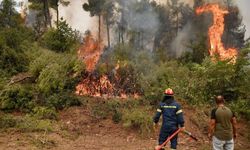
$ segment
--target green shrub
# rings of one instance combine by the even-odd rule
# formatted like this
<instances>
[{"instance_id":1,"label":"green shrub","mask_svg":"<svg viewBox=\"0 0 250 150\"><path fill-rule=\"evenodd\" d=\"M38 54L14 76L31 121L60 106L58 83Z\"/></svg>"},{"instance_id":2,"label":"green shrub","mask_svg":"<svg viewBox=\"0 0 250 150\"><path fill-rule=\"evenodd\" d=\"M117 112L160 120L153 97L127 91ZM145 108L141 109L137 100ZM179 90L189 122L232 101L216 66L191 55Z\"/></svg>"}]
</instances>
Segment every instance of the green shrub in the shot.
<instances>
[{"instance_id":1,"label":"green shrub","mask_svg":"<svg viewBox=\"0 0 250 150\"><path fill-rule=\"evenodd\" d=\"M51 94L55 92L59 92L63 91L66 81L65 79L67 74L67 69L66 71L63 67L56 63L49 65L41 71L38 80L38 87L40 91L41 92L45 94Z\"/></svg>"},{"instance_id":2,"label":"green shrub","mask_svg":"<svg viewBox=\"0 0 250 150\"><path fill-rule=\"evenodd\" d=\"M40 120L35 117L32 117L28 115L25 116L21 118L17 118L18 122L16 125L16 128L24 132L35 132L48 131L52 131L53 127L52 126L52 122L49 120Z\"/></svg>"},{"instance_id":3,"label":"green shrub","mask_svg":"<svg viewBox=\"0 0 250 150\"><path fill-rule=\"evenodd\" d=\"M35 53L38 53L34 55L36 56L32 56L32 57L34 60L30 63L29 70L35 77L37 77L41 74L39 73L50 64L52 64L56 62L57 62L58 59L57 59L59 55L58 55L55 53L51 51L46 50L42 50L38 48L37 49L36 51L39 51Z\"/></svg>"},{"instance_id":4,"label":"green shrub","mask_svg":"<svg viewBox=\"0 0 250 150\"><path fill-rule=\"evenodd\" d=\"M122 106L123 106L120 100L118 99L111 99L107 101L106 101L103 103L94 104L92 107L92 111L91 111L93 115L97 118L101 119L105 119L111 116L114 123L119 123L122 119L122 112L121 114Z\"/></svg>"},{"instance_id":5,"label":"green shrub","mask_svg":"<svg viewBox=\"0 0 250 150\"><path fill-rule=\"evenodd\" d=\"M84 71L85 67L83 63L79 61L75 55L69 54L59 54L45 50L41 50L41 55L37 57L34 61L31 62L30 67L30 71L37 79L38 84L38 88L40 92L46 95L51 95L52 93L56 93L61 92L65 90L71 90L75 89L75 87L79 82L81 73Z\"/></svg>"},{"instance_id":6,"label":"green shrub","mask_svg":"<svg viewBox=\"0 0 250 150\"><path fill-rule=\"evenodd\" d=\"M13 85L14 86L9 86L4 89L1 93L0 98L0 109L8 111L18 110L23 112L27 112L31 111L35 104L34 103L32 100L33 98L33 90L31 86Z\"/></svg>"},{"instance_id":7,"label":"green shrub","mask_svg":"<svg viewBox=\"0 0 250 150\"><path fill-rule=\"evenodd\" d=\"M250 111L249 107L250 109L250 104L249 100L248 100L240 99L242 100L238 100L236 101L231 103L230 105L232 109L236 114L237 115L238 115L242 116L248 120L250 120Z\"/></svg>"},{"instance_id":8,"label":"green shrub","mask_svg":"<svg viewBox=\"0 0 250 150\"><path fill-rule=\"evenodd\" d=\"M16 50L8 47L4 45L1 45L1 41L0 43L0 47L1 51L0 52L0 69L4 70L7 73L11 75L15 74L19 72L26 71L28 63L27 59L25 59L26 55L24 53L20 52L16 52Z\"/></svg>"},{"instance_id":9,"label":"green shrub","mask_svg":"<svg viewBox=\"0 0 250 150\"><path fill-rule=\"evenodd\" d=\"M66 22L67 21L60 21L58 25L57 29L52 28L45 33L42 38L41 43L43 45L47 48L48 48L57 52L61 52L68 51L76 44L78 39L78 35L77 32L72 29Z\"/></svg>"},{"instance_id":10,"label":"green shrub","mask_svg":"<svg viewBox=\"0 0 250 150\"><path fill-rule=\"evenodd\" d=\"M80 100L74 95L73 95L70 93L64 92L66 93L61 93L53 94L46 99L45 105L47 106L56 108L58 110L72 106L80 106L81 104Z\"/></svg>"},{"instance_id":11,"label":"green shrub","mask_svg":"<svg viewBox=\"0 0 250 150\"><path fill-rule=\"evenodd\" d=\"M152 130L153 125L152 116L146 113L145 114L145 110L139 109L129 109L131 110L126 110L123 116L123 123L125 127L138 130L142 135L148 135Z\"/></svg>"},{"instance_id":12,"label":"green shrub","mask_svg":"<svg viewBox=\"0 0 250 150\"><path fill-rule=\"evenodd\" d=\"M92 108L91 112L93 116L94 116L99 119L107 119L110 113L111 112L107 109L107 105L101 104L95 104Z\"/></svg>"},{"instance_id":13,"label":"green shrub","mask_svg":"<svg viewBox=\"0 0 250 150\"><path fill-rule=\"evenodd\" d=\"M6 115L2 115L1 117L0 115L0 128L3 129L14 128L24 132L44 131L52 131L52 124L50 120L40 120L34 117L28 116L30 115L23 116L19 117L21 116Z\"/></svg>"},{"instance_id":14,"label":"green shrub","mask_svg":"<svg viewBox=\"0 0 250 150\"><path fill-rule=\"evenodd\" d=\"M0 69L4 70L7 73L11 75L16 74L16 73L26 71L29 61L30 60L26 58L25 50L26 51L28 47L32 47L32 44L26 45L27 41L31 42L32 32L28 28L24 27L11 28L7 28L1 29L0 34Z\"/></svg>"},{"instance_id":15,"label":"green shrub","mask_svg":"<svg viewBox=\"0 0 250 150\"><path fill-rule=\"evenodd\" d=\"M112 119L114 123L120 123L118 122L122 121L122 114L119 110L115 110L113 113Z\"/></svg>"},{"instance_id":16,"label":"green shrub","mask_svg":"<svg viewBox=\"0 0 250 150\"><path fill-rule=\"evenodd\" d=\"M56 120L58 118L56 110L52 108L42 107L35 107L33 110L34 116L39 119L49 119Z\"/></svg>"},{"instance_id":17,"label":"green shrub","mask_svg":"<svg viewBox=\"0 0 250 150\"><path fill-rule=\"evenodd\" d=\"M2 115L1 113L0 118L0 129L2 129L11 128L16 126L17 122L13 116L11 115Z\"/></svg>"},{"instance_id":18,"label":"green shrub","mask_svg":"<svg viewBox=\"0 0 250 150\"><path fill-rule=\"evenodd\" d=\"M106 106L109 111L113 112L121 108L122 104L120 100L121 99L112 99L106 102L105 103Z\"/></svg>"}]
</instances>

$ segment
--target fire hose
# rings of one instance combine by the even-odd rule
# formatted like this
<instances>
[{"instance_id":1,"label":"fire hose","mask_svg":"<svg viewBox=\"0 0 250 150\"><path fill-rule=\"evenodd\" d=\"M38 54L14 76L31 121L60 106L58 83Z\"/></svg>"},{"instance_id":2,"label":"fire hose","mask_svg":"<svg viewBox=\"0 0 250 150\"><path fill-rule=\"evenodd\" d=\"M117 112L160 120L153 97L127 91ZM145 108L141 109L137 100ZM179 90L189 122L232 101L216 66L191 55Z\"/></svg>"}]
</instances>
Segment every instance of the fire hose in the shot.
<instances>
[{"instance_id":1,"label":"fire hose","mask_svg":"<svg viewBox=\"0 0 250 150\"><path fill-rule=\"evenodd\" d=\"M160 145L156 146L155 149L155 150L159 150L165 146L168 142L180 132L181 132L181 129L180 128L176 130L172 135L168 137L166 141ZM182 132L184 133L194 140L197 141L199 140L195 137L189 132L185 130L185 131Z\"/></svg>"}]
</instances>

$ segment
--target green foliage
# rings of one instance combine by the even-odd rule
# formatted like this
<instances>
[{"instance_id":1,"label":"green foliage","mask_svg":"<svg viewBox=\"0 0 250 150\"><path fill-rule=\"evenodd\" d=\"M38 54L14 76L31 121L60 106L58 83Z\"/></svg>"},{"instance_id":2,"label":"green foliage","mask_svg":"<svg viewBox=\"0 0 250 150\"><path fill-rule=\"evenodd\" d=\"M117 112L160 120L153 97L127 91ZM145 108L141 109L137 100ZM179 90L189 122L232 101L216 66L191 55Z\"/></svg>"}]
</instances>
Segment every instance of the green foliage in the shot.
<instances>
[{"instance_id":1,"label":"green foliage","mask_svg":"<svg viewBox=\"0 0 250 150\"><path fill-rule=\"evenodd\" d=\"M35 118L42 119L51 119L56 120L57 118L57 113L55 109L51 108L43 107L38 107L40 106L36 107L33 109L33 111Z\"/></svg>"},{"instance_id":2,"label":"green foliage","mask_svg":"<svg viewBox=\"0 0 250 150\"><path fill-rule=\"evenodd\" d=\"M124 112L123 118L123 122L125 127L138 130L140 134L145 135L149 134L152 130L153 124L152 120L152 116L146 113L145 114L145 110L142 110L137 108L137 109L128 110Z\"/></svg>"},{"instance_id":3,"label":"green foliage","mask_svg":"<svg viewBox=\"0 0 250 150\"><path fill-rule=\"evenodd\" d=\"M32 46L26 44L29 40L30 43L33 34L30 30L24 27L19 27L17 28L6 28L0 31L0 69L1 69L11 75L27 70L27 66L30 60L26 58L27 56L25 52L28 48Z\"/></svg>"},{"instance_id":4,"label":"green foliage","mask_svg":"<svg viewBox=\"0 0 250 150\"><path fill-rule=\"evenodd\" d=\"M250 109L250 104L249 99L247 100L241 99L239 100L234 102L230 104L231 107L233 111L237 113L237 117L239 115L243 116L248 120L250 120L250 111L249 107Z\"/></svg>"},{"instance_id":5,"label":"green foliage","mask_svg":"<svg viewBox=\"0 0 250 150\"><path fill-rule=\"evenodd\" d=\"M73 48L73 46L77 43L78 37L78 33L71 28L66 22L67 21L60 21L58 24L58 25L57 29L53 29L53 28L47 31L43 36L41 42L41 44L47 48L48 48L57 52L61 52L68 51Z\"/></svg>"},{"instance_id":6,"label":"green foliage","mask_svg":"<svg viewBox=\"0 0 250 150\"><path fill-rule=\"evenodd\" d=\"M105 3L105 0L88 0L88 3L84 3L83 6L82 6L85 11L89 11L91 15L92 16L99 15L101 14L103 10L102 10Z\"/></svg>"},{"instance_id":7,"label":"green foliage","mask_svg":"<svg viewBox=\"0 0 250 150\"><path fill-rule=\"evenodd\" d=\"M52 125L51 121L47 120L40 120L34 117L32 117L28 115L21 117L11 115L7 114L5 114L0 116L0 128L2 129L15 128L21 131L26 132L48 131L52 131Z\"/></svg>"},{"instance_id":8,"label":"green foliage","mask_svg":"<svg viewBox=\"0 0 250 150\"><path fill-rule=\"evenodd\" d=\"M200 37L200 39L196 41L191 41L188 47L188 48L192 50L187 52L186 52L183 54L182 55L179 59L182 63L196 63L201 64L205 58L206 57L208 56L208 52L206 42L207 41L206 37Z\"/></svg>"},{"instance_id":9,"label":"green foliage","mask_svg":"<svg viewBox=\"0 0 250 150\"><path fill-rule=\"evenodd\" d=\"M35 60L31 62L30 66L30 70L35 77L37 77L38 88L43 94L48 95L49 95L56 92L56 93L64 91L66 89L71 89L75 88L75 86L80 78L81 77L79 77L84 70L84 64L78 60L76 56L72 56L72 54L60 54L49 51L43 50L40 55Z\"/></svg>"},{"instance_id":10,"label":"green foliage","mask_svg":"<svg viewBox=\"0 0 250 150\"><path fill-rule=\"evenodd\" d=\"M113 122L116 123L120 123L118 122L122 121L122 113L120 111L116 110L115 110L113 115L112 118Z\"/></svg>"},{"instance_id":11,"label":"green foliage","mask_svg":"<svg viewBox=\"0 0 250 150\"><path fill-rule=\"evenodd\" d=\"M48 106L53 107L51 108L56 108L58 110L72 106L80 106L81 104L81 103L77 97L68 92L61 92L63 93L58 93L52 94L52 95L47 97L45 101L45 105Z\"/></svg>"},{"instance_id":12,"label":"green foliage","mask_svg":"<svg viewBox=\"0 0 250 150\"><path fill-rule=\"evenodd\" d=\"M234 101L241 97L247 98L249 94L249 78L250 80L249 73L248 62L246 58L247 52L242 51L237 60L236 64L230 63L227 61L222 61L214 62L207 58L200 64L191 63L187 64L180 64L175 61L168 61L160 64L154 67L154 71L147 74L142 78L141 82L146 98L151 101L151 104L157 104L157 103L162 95L163 90L169 87L173 88L178 98L184 99L192 103L196 104L200 103L209 102L215 95L223 94L227 100L231 100Z\"/></svg>"},{"instance_id":13,"label":"green foliage","mask_svg":"<svg viewBox=\"0 0 250 150\"><path fill-rule=\"evenodd\" d=\"M0 109L8 111L17 110L24 112L30 112L34 106L35 104L33 100L32 102L33 96L32 90L33 92L33 90L31 86L27 86L15 85L13 86L9 86L2 91L0 97Z\"/></svg>"},{"instance_id":14,"label":"green foliage","mask_svg":"<svg viewBox=\"0 0 250 150\"><path fill-rule=\"evenodd\" d=\"M54 64L49 65L41 71L38 80L38 87L41 92L47 94L51 94L55 92L59 92L63 90L66 82L65 81L66 73L67 73L65 69L60 66L60 65L56 63Z\"/></svg>"},{"instance_id":15,"label":"green foliage","mask_svg":"<svg viewBox=\"0 0 250 150\"><path fill-rule=\"evenodd\" d=\"M12 115L2 115L1 113L0 118L0 129L11 128L16 126L17 122Z\"/></svg>"},{"instance_id":16,"label":"green foliage","mask_svg":"<svg viewBox=\"0 0 250 150\"><path fill-rule=\"evenodd\" d=\"M91 111L93 115L94 116L99 119L107 119L107 118L109 115L109 110L105 108L107 108L107 105L100 104L96 104L95 106L94 104L94 108L93 106Z\"/></svg>"},{"instance_id":17,"label":"green foliage","mask_svg":"<svg viewBox=\"0 0 250 150\"><path fill-rule=\"evenodd\" d=\"M14 6L15 8L16 2L13 0L2 0L0 6L1 4L0 11L0 28L11 27L15 27L21 24L22 23L22 19L20 15L16 12Z\"/></svg>"},{"instance_id":18,"label":"green foliage","mask_svg":"<svg viewBox=\"0 0 250 150\"><path fill-rule=\"evenodd\" d=\"M115 99L113 100L114 99L110 100L106 103L106 107L107 107L106 109L111 113L113 122L115 123L119 123L122 119L122 115L123 115L121 111L122 105L122 104L119 99Z\"/></svg>"},{"instance_id":19,"label":"green foliage","mask_svg":"<svg viewBox=\"0 0 250 150\"><path fill-rule=\"evenodd\" d=\"M16 118L18 123L16 124L16 128L24 132L38 132L47 131L45 132L51 131L53 130L52 126L52 122L49 120L40 120L34 117L32 117L27 115L24 117L20 118Z\"/></svg>"},{"instance_id":20,"label":"green foliage","mask_svg":"<svg viewBox=\"0 0 250 150\"><path fill-rule=\"evenodd\" d=\"M166 88L170 87L174 89L176 95L180 96L180 97L185 95L185 91L182 91L183 87L187 87L189 82L189 71L187 67L179 65L177 62L173 61L168 61L170 62L161 63L157 66L154 67L154 71L151 72L145 76L142 77L141 84L143 88L145 97L149 99L151 104L157 104L157 103L163 94L163 92Z\"/></svg>"}]
</instances>

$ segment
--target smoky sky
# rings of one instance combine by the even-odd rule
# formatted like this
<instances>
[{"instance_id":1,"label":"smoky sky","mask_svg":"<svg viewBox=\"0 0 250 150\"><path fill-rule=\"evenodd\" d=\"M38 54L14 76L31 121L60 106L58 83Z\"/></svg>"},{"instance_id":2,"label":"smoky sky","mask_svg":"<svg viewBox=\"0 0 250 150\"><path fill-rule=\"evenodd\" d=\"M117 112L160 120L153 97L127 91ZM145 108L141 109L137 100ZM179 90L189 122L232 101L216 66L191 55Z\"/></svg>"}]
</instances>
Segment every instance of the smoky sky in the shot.
<instances>
[{"instance_id":1,"label":"smoky sky","mask_svg":"<svg viewBox=\"0 0 250 150\"><path fill-rule=\"evenodd\" d=\"M241 14L243 17L243 23L246 27L246 31L245 38L249 38L250 36L250 12L249 8L250 4L250 0L237 0L236 2L239 8L240 8Z\"/></svg>"}]
</instances>

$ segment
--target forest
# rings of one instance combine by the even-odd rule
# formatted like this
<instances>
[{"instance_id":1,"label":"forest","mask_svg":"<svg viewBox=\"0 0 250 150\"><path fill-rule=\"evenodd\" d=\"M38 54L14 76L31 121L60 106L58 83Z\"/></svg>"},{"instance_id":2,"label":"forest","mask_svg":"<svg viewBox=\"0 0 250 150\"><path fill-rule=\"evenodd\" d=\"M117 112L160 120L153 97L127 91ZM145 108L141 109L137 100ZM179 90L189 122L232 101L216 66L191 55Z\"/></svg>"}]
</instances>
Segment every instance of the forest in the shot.
<instances>
[{"instance_id":1,"label":"forest","mask_svg":"<svg viewBox=\"0 0 250 150\"><path fill-rule=\"evenodd\" d=\"M200 131L198 135L205 142L207 130L206 125L210 111L215 105L214 98L218 95L223 95L228 106L234 111L239 119L243 132L240 136L244 142L235 147L241 149L247 148L250 137L249 131L250 111L250 37L245 37L246 30L240 10L233 0L217 0L212 1L200 0L193 0L192 4L179 0L166 0L164 4L151 0L85 0L79 7L97 20L94 26L96 33L89 29L83 33L71 27L67 21L60 14L60 7L67 7L71 4L72 0L29 0L28 10L33 16L32 24L27 22L27 12L23 14L16 11L17 2L13 0L2 0L0 6L0 145L0 149L15 149L19 147L39 149L64 149L56 139L51 139L55 133L68 140L77 140L80 136L91 135L92 126L109 124L123 135L128 132L143 139L150 139L154 133L152 118L166 88L172 88L175 93L175 98L183 104L185 109L194 110L193 117L188 110L186 119L191 116L191 125L195 124ZM8 147L7 141L9 132L21 139L32 140L31 142ZM200 12L198 10L212 5L219 9L220 16L212 10ZM74 149L103 149L98 147L86 147ZM78 118L91 118L89 122L85 120L78 121ZM153 147L155 143L151 141L145 145ZM216 26L216 17L221 17L219 21ZM33 135L27 133L38 133L37 137ZM80 20L83 25L89 23ZM215 42L212 36L218 36ZM125 147L129 149L136 149L136 147ZM204 150L210 148L205 146Z\"/></svg>"}]
</instances>

